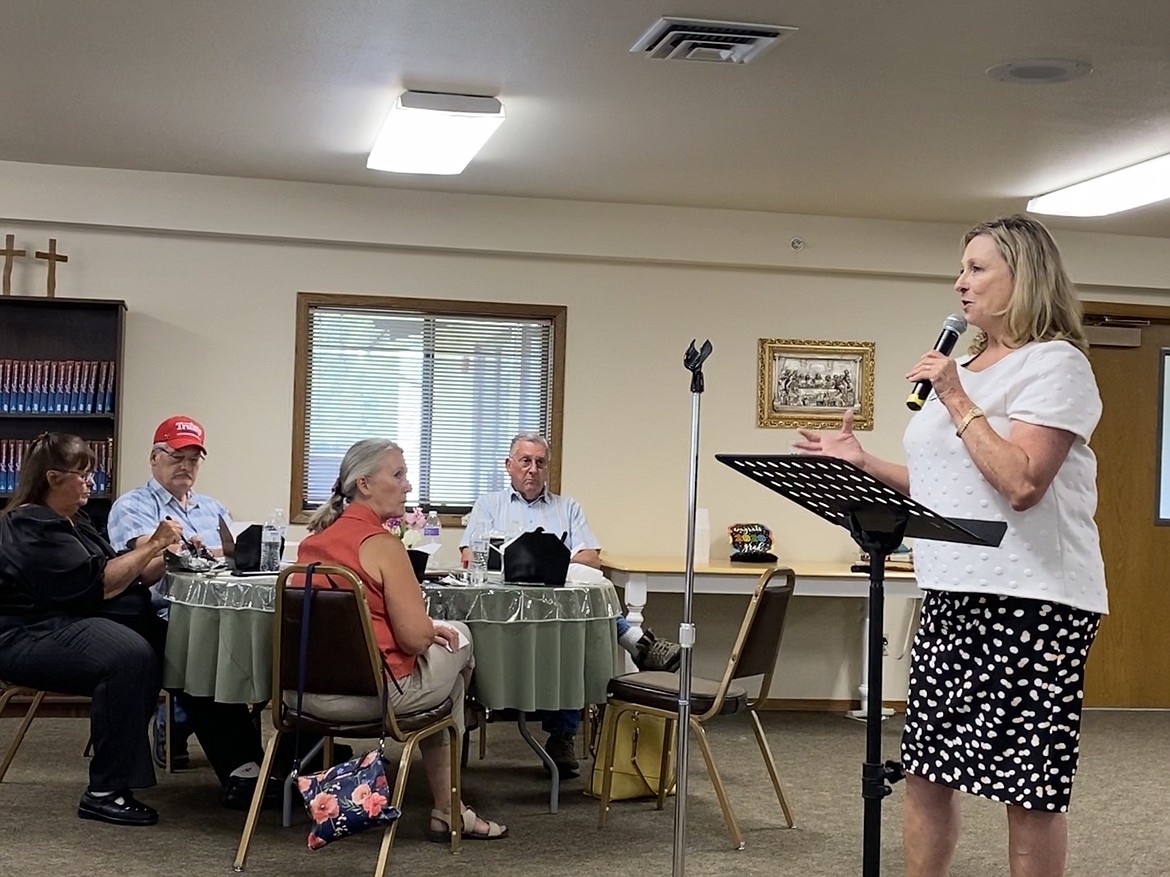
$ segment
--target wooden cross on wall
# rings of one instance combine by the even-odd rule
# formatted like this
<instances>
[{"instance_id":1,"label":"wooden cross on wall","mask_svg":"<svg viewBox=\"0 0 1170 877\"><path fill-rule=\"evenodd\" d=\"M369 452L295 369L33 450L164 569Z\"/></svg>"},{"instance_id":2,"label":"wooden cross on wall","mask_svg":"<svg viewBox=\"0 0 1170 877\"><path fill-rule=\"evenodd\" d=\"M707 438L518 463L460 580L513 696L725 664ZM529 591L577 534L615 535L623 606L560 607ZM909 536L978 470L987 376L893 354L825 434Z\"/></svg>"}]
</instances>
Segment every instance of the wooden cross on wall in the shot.
<instances>
[{"instance_id":1,"label":"wooden cross on wall","mask_svg":"<svg viewBox=\"0 0 1170 877\"><path fill-rule=\"evenodd\" d=\"M57 253L56 248L57 240L50 237L48 251L35 251L35 257L39 259L44 259L48 261L47 298L55 298L56 278L56 262L68 262L68 257Z\"/></svg>"},{"instance_id":2,"label":"wooden cross on wall","mask_svg":"<svg viewBox=\"0 0 1170 877\"><path fill-rule=\"evenodd\" d=\"M0 255L4 255L4 261L1 294L5 296L11 295L11 277L14 258L18 257L22 257L26 255L26 250L22 249L18 250L14 248L14 234L7 234L5 238L5 246L4 250L0 251Z\"/></svg>"}]
</instances>

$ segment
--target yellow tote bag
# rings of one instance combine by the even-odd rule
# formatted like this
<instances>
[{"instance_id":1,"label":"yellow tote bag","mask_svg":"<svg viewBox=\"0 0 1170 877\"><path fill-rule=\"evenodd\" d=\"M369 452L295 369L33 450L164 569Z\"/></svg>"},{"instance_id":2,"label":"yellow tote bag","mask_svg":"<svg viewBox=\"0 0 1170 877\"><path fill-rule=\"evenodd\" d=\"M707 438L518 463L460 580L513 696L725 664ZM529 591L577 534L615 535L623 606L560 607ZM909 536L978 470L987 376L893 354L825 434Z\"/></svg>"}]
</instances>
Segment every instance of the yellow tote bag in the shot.
<instances>
[{"instance_id":1,"label":"yellow tote bag","mask_svg":"<svg viewBox=\"0 0 1170 877\"><path fill-rule=\"evenodd\" d=\"M615 749L611 787L611 800L657 798L661 781L660 774L663 740L666 720L662 717L630 711L622 714L615 727ZM595 761L586 793L594 797L601 797L603 774L600 751ZM673 782L667 794L674 795Z\"/></svg>"}]
</instances>

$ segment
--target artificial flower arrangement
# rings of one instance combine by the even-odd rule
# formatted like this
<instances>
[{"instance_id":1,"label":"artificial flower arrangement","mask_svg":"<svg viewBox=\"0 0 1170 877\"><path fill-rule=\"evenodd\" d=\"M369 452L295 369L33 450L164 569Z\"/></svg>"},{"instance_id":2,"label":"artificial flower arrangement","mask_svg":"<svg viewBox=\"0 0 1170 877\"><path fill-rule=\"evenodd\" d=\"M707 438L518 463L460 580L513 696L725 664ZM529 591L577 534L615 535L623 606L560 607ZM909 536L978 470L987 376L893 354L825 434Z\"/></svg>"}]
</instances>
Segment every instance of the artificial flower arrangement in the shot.
<instances>
[{"instance_id":1,"label":"artificial flower arrangement","mask_svg":"<svg viewBox=\"0 0 1170 877\"><path fill-rule=\"evenodd\" d=\"M421 543L423 538L423 529L426 518L426 514L417 508L409 511L402 517L389 518L383 525L387 531L399 537L403 544L408 549L413 548Z\"/></svg>"}]
</instances>

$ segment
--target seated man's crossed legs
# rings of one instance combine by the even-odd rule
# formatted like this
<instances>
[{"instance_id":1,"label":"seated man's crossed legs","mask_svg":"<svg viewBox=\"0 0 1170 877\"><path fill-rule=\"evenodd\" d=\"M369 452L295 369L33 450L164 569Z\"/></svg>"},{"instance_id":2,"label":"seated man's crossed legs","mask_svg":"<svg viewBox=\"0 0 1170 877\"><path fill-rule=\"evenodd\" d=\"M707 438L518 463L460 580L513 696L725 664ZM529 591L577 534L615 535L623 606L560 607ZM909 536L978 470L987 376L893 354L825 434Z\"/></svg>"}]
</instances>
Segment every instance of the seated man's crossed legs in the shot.
<instances>
[{"instance_id":1,"label":"seated man's crossed legs","mask_svg":"<svg viewBox=\"0 0 1170 877\"><path fill-rule=\"evenodd\" d=\"M553 711L538 711L534 715L542 720L542 728L549 736L544 748L556 765L560 779L571 779L579 776L579 767L576 755L576 737L582 721L582 711L573 709ZM680 662L680 645L669 641L657 639L651 630L634 628L625 617L619 616L616 621L619 644L632 655L635 665L642 671L660 671L673 672L677 670Z\"/></svg>"},{"instance_id":2,"label":"seated man's crossed legs","mask_svg":"<svg viewBox=\"0 0 1170 877\"><path fill-rule=\"evenodd\" d=\"M640 629L634 628L624 616L619 616L616 620L617 631L619 644L630 653L637 668L642 671L660 671L673 672L677 670L681 659L681 646L671 641L658 639L649 628Z\"/></svg>"}]
</instances>

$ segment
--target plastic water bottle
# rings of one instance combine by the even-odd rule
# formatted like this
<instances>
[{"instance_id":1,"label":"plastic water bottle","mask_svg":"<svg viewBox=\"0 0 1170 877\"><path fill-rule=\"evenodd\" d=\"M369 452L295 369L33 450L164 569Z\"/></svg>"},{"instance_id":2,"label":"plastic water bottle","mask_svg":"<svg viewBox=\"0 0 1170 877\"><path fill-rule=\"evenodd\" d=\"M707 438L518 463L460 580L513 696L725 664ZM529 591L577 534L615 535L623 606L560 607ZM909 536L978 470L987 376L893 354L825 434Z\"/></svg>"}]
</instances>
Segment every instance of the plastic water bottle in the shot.
<instances>
[{"instance_id":1,"label":"plastic water bottle","mask_svg":"<svg viewBox=\"0 0 1170 877\"><path fill-rule=\"evenodd\" d=\"M441 524L439 516L435 510L431 510L427 515L425 520L423 529L424 543L430 545L439 545L441 538Z\"/></svg>"},{"instance_id":2,"label":"plastic water bottle","mask_svg":"<svg viewBox=\"0 0 1170 877\"><path fill-rule=\"evenodd\" d=\"M278 572L280 568L282 545L282 534L280 523L284 516L283 510L277 509L270 518L263 526L261 539L260 572Z\"/></svg>"},{"instance_id":3,"label":"plastic water bottle","mask_svg":"<svg viewBox=\"0 0 1170 877\"><path fill-rule=\"evenodd\" d=\"M287 516L282 508L275 508L271 518L271 523L278 529L282 537L285 536L289 524Z\"/></svg>"},{"instance_id":4,"label":"plastic water bottle","mask_svg":"<svg viewBox=\"0 0 1170 877\"><path fill-rule=\"evenodd\" d=\"M471 586L481 586L485 583L490 547L490 540L489 531L480 529L472 533L468 543L471 550L471 556L468 568L468 581Z\"/></svg>"}]
</instances>

